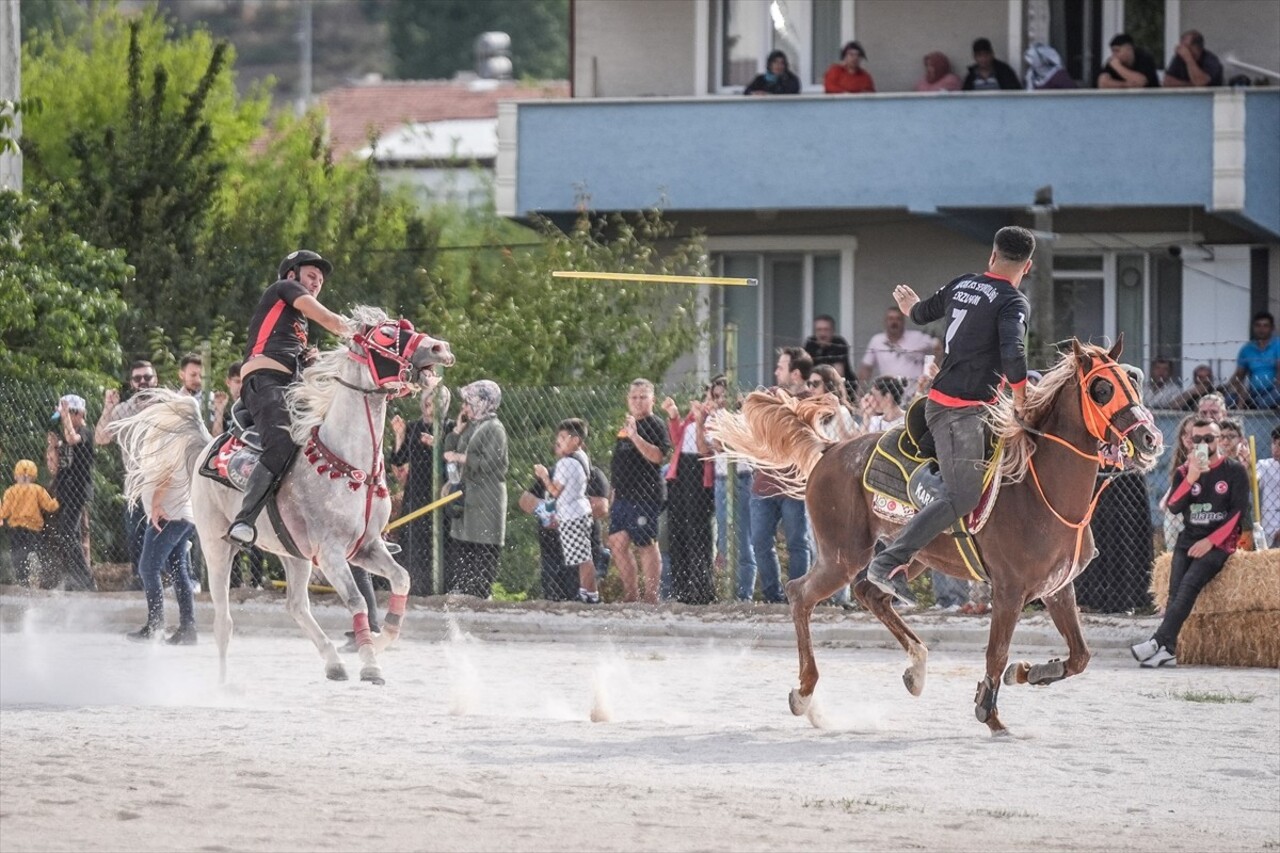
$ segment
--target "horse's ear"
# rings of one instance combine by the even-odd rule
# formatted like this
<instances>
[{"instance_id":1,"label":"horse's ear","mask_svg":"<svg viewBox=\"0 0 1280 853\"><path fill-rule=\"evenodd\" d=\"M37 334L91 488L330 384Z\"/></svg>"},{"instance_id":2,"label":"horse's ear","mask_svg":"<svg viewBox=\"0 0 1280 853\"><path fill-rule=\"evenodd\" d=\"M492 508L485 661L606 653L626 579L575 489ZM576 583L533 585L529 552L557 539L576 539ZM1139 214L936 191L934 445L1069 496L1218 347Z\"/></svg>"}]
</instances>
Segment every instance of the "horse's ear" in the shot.
<instances>
[{"instance_id":1,"label":"horse's ear","mask_svg":"<svg viewBox=\"0 0 1280 853\"><path fill-rule=\"evenodd\" d=\"M1122 330L1118 336L1115 344L1108 353L1108 357L1113 361L1118 361L1123 348L1124 334Z\"/></svg>"},{"instance_id":2,"label":"horse's ear","mask_svg":"<svg viewBox=\"0 0 1280 853\"><path fill-rule=\"evenodd\" d=\"M1092 365L1092 359L1076 337L1071 337L1071 348L1073 357L1076 363L1087 373L1090 369Z\"/></svg>"}]
</instances>

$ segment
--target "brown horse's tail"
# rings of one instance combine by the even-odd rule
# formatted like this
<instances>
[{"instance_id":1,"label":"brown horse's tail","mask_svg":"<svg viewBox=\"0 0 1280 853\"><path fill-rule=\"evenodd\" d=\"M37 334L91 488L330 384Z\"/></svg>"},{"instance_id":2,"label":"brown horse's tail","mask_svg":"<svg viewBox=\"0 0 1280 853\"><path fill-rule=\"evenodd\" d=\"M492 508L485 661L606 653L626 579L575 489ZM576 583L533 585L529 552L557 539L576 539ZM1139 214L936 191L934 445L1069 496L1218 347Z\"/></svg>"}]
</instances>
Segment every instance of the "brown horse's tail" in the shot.
<instances>
[{"instance_id":1,"label":"brown horse's tail","mask_svg":"<svg viewBox=\"0 0 1280 853\"><path fill-rule=\"evenodd\" d=\"M740 413L721 415L709 430L729 458L745 462L769 474L781 484L787 496L803 500L809 474L827 449L835 443L822 435L821 423L839 416L839 404L831 394L808 399L797 399L783 391L755 391L746 397Z\"/></svg>"}]
</instances>

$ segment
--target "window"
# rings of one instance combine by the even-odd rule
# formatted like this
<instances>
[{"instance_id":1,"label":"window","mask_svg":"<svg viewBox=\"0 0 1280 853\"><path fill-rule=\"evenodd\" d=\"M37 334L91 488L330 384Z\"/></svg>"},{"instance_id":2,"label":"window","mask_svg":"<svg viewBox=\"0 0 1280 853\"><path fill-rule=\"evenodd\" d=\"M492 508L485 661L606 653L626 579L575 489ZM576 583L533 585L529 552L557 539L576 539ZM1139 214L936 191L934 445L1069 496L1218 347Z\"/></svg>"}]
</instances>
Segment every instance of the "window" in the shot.
<instances>
[{"instance_id":1,"label":"window","mask_svg":"<svg viewBox=\"0 0 1280 853\"><path fill-rule=\"evenodd\" d=\"M712 30L716 61L716 79L712 81L712 90L724 93L740 91L758 74L766 71L766 58L772 50L781 50L786 53L792 70L801 80L804 91L820 91L826 67L838 57L840 46L852 38L852 0L717 0Z\"/></svg>"},{"instance_id":2,"label":"window","mask_svg":"<svg viewBox=\"0 0 1280 853\"><path fill-rule=\"evenodd\" d=\"M712 241L713 267L718 275L755 278L761 281L759 287L725 287L712 294L712 327L721 330L730 322L738 327L736 370L740 384L748 388L758 384L771 385L776 350L783 346L801 346L812 332L813 318L825 314L836 318L837 334L850 340L852 329L852 268L854 244L852 238L814 238L815 246L796 243L792 248L779 238L723 238ZM719 333L712 343L713 367L716 372L727 367L724 335ZM757 246L771 251L749 251ZM727 250L716 252L718 242Z\"/></svg>"},{"instance_id":3,"label":"window","mask_svg":"<svg viewBox=\"0 0 1280 853\"><path fill-rule=\"evenodd\" d=\"M1084 341L1111 346L1122 332L1125 340L1123 359L1145 369L1156 355L1178 359L1181 354L1182 321L1182 285L1181 264L1164 250L1131 249L1078 253L1059 253L1054 256L1053 324L1055 340L1062 341L1074 336Z\"/></svg>"}]
</instances>

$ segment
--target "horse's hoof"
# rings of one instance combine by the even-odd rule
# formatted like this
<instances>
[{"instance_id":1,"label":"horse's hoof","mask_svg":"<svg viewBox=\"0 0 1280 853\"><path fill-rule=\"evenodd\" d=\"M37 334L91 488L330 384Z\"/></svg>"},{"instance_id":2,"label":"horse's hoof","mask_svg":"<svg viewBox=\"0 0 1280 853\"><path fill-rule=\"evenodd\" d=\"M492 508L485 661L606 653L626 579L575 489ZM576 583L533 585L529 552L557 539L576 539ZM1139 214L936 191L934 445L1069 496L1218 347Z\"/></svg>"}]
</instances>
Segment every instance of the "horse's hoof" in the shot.
<instances>
[{"instance_id":1,"label":"horse's hoof","mask_svg":"<svg viewBox=\"0 0 1280 853\"><path fill-rule=\"evenodd\" d=\"M361 671L361 681L370 683L381 686L386 684L379 668L374 668L366 668Z\"/></svg>"},{"instance_id":2,"label":"horse's hoof","mask_svg":"<svg viewBox=\"0 0 1280 853\"><path fill-rule=\"evenodd\" d=\"M1029 662L1023 661L1018 661L1008 666L1003 675L1002 680L1004 685L1008 686L1027 683L1030 666Z\"/></svg>"},{"instance_id":3,"label":"horse's hoof","mask_svg":"<svg viewBox=\"0 0 1280 853\"><path fill-rule=\"evenodd\" d=\"M918 676L913 668L909 668L903 672L903 681L906 688L912 696L918 697L922 694L925 682L925 677L923 671Z\"/></svg>"},{"instance_id":4,"label":"horse's hoof","mask_svg":"<svg viewBox=\"0 0 1280 853\"><path fill-rule=\"evenodd\" d=\"M1058 658L1043 664L1038 664L1029 668L1026 679L1028 683L1038 686L1044 686L1066 678L1066 664Z\"/></svg>"},{"instance_id":5,"label":"horse's hoof","mask_svg":"<svg viewBox=\"0 0 1280 853\"><path fill-rule=\"evenodd\" d=\"M813 695L806 697L801 695L798 689L793 689L789 695L789 706L794 716L804 716L807 712Z\"/></svg>"},{"instance_id":6,"label":"horse's hoof","mask_svg":"<svg viewBox=\"0 0 1280 853\"><path fill-rule=\"evenodd\" d=\"M340 663L326 666L326 676L329 680L338 681L344 681L348 680L348 675L344 666Z\"/></svg>"},{"instance_id":7,"label":"horse's hoof","mask_svg":"<svg viewBox=\"0 0 1280 853\"><path fill-rule=\"evenodd\" d=\"M1011 738L1012 736L1009 730L1003 726L997 729L992 729L991 734L991 738L996 739Z\"/></svg>"}]
</instances>

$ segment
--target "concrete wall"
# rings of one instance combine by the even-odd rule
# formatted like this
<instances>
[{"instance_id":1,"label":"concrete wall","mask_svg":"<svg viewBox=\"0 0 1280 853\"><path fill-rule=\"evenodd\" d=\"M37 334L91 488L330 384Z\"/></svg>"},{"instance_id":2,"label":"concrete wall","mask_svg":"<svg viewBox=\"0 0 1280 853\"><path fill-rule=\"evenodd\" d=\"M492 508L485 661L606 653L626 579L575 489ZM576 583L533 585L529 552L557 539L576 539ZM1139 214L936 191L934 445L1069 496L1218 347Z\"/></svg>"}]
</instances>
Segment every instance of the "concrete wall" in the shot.
<instances>
[{"instance_id":1,"label":"concrete wall","mask_svg":"<svg viewBox=\"0 0 1280 853\"><path fill-rule=\"evenodd\" d=\"M872 335L883 331L883 314L893 304L892 289L897 283L908 283L923 299L958 275L983 270L990 251L988 243L979 242L936 223L924 221L908 221L865 227L857 229L858 247L855 258L854 305L854 335L851 343L856 353L855 362L860 360ZM926 329L935 336L942 333L942 329Z\"/></svg>"},{"instance_id":2,"label":"concrete wall","mask_svg":"<svg viewBox=\"0 0 1280 853\"><path fill-rule=\"evenodd\" d=\"M1180 30L1196 29L1204 34L1207 48L1224 60L1229 53L1242 61L1276 72L1280 71L1280 2L1272 0L1180 0ZM1237 73L1245 73L1252 77L1257 75L1228 65L1224 70L1228 78Z\"/></svg>"},{"instance_id":3,"label":"concrete wall","mask_svg":"<svg viewBox=\"0 0 1280 853\"><path fill-rule=\"evenodd\" d=\"M963 79L968 65L972 63L971 44L976 37L985 36L991 40L997 56L1021 73L1021 57L1010 59L1007 55L1009 28L1009 3L1005 0L950 0L944 3L933 0L856 0L854 12L855 31L869 58L867 66L880 92L912 91L923 72L923 55L939 49L948 56L956 73Z\"/></svg>"},{"instance_id":4,"label":"concrete wall","mask_svg":"<svg viewBox=\"0 0 1280 853\"><path fill-rule=\"evenodd\" d=\"M700 94L695 88L694 58L696 49L695 4L689 0L576 0L574 4L573 89L576 98L613 97L675 96Z\"/></svg>"}]
</instances>

